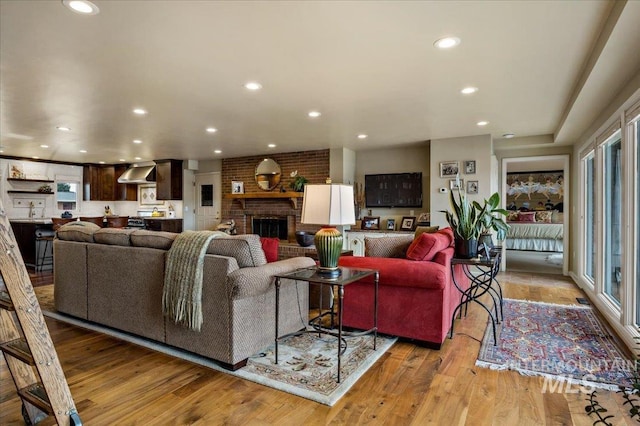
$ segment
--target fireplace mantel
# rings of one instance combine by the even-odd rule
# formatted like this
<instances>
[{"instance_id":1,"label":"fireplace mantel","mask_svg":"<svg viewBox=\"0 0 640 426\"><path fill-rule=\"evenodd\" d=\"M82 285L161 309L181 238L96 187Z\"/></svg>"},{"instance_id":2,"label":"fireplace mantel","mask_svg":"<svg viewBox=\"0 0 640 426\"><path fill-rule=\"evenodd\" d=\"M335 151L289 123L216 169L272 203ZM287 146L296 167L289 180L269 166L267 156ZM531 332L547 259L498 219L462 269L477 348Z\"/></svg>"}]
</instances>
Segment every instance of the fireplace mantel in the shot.
<instances>
[{"instance_id":1,"label":"fireplace mantel","mask_svg":"<svg viewBox=\"0 0 640 426\"><path fill-rule=\"evenodd\" d=\"M224 198L229 199L237 200L241 205L243 210L246 208L245 205L247 199L288 199L294 209L297 209L297 199L303 197L303 192L298 192L288 191L286 192L261 192L238 194L224 194Z\"/></svg>"}]
</instances>

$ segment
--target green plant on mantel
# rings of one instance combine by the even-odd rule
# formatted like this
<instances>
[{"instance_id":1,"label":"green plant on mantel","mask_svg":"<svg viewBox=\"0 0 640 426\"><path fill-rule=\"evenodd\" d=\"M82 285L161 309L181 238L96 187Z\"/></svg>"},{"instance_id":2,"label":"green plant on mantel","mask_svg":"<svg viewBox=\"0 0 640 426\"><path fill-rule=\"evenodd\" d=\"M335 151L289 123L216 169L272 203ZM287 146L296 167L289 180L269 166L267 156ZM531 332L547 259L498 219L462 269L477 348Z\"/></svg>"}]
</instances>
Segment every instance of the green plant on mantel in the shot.
<instances>
[{"instance_id":1,"label":"green plant on mantel","mask_svg":"<svg viewBox=\"0 0 640 426\"><path fill-rule=\"evenodd\" d=\"M308 181L304 176L298 175L298 171L296 170L292 172L291 172L290 176L294 179L293 180L289 185L292 190L298 192L303 192L304 190L304 185L309 182Z\"/></svg>"}]
</instances>

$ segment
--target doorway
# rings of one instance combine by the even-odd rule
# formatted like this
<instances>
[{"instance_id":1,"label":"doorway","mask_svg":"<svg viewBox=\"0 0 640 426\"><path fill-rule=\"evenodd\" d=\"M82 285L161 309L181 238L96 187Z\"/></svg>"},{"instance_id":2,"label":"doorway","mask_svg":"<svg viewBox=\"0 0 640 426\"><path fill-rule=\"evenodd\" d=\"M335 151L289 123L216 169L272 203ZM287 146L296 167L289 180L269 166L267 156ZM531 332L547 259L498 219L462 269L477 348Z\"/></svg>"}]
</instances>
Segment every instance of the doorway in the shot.
<instances>
[{"instance_id":1,"label":"doorway","mask_svg":"<svg viewBox=\"0 0 640 426\"><path fill-rule=\"evenodd\" d=\"M214 172L210 173L195 174L195 230L214 230L220 222L221 190L221 176L219 172Z\"/></svg>"},{"instance_id":2,"label":"doorway","mask_svg":"<svg viewBox=\"0 0 640 426\"><path fill-rule=\"evenodd\" d=\"M568 275L568 265L570 253L569 240L569 209L564 209L564 205L568 206L570 185L569 181L570 165L570 159L569 154L544 156L503 158L502 163L502 198L505 208L511 207L508 200L513 200L513 194L516 190L513 181L513 174L522 174L530 176L525 182L519 182L520 186L528 191L521 199L529 200L530 195L539 188L538 194L543 193L548 202L554 203L550 209L553 213L553 223L536 222L532 223L526 223L514 222L503 248L503 270L509 270L509 253L513 260L526 260L524 268L532 268L532 272L540 272L536 268L536 264L543 268L547 266L550 271L556 270L564 275ZM535 212L549 207L537 206L541 202L537 200L534 204L520 203L516 210L525 210L525 215L514 215L513 220L520 216L528 218L542 216ZM556 180L561 177L561 182L555 185L553 190L549 191L549 178L552 174ZM551 234L552 228L556 234L552 237L543 232L543 228ZM538 182L537 176L546 176L546 181ZM556 189L560 188L561 198ZM519 232L519 238L515 237Z\"/></svg>"}]
</instances>

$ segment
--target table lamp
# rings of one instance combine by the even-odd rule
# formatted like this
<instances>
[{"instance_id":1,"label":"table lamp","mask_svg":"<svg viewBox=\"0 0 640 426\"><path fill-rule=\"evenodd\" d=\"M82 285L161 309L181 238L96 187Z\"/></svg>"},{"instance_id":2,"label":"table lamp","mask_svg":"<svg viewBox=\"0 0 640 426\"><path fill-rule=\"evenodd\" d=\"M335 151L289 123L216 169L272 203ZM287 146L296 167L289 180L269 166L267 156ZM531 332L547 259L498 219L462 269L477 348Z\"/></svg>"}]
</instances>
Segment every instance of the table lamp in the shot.
<instances>
[{"instance_id":1,"label":"table lamp","mask_svg":"<svg viewBox=\"0 0 640 426\"><path fill-rule=\"evenodd\" d=\"M330 277L338 277L341 273L337 263L342 250L343 236L335 227L339 225L355 225L354 197L353 186L341 184L306 184L304 188L304 194L301 223L306 224L322 225L322 227L315 235L314 241L318 255L319 263L318 273Z\"/></svg>"}]
</instances>

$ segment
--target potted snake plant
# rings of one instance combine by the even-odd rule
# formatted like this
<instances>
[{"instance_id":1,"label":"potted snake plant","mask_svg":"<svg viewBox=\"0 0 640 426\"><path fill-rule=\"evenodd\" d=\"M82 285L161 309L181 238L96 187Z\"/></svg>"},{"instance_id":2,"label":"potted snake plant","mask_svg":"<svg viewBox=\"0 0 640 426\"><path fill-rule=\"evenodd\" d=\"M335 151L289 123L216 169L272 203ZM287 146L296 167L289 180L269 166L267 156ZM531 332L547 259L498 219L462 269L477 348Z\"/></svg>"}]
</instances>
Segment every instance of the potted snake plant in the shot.
<instances>
[{"instance_id":1,"label":"potted snake plant","mask_svg":"<svg viewBox=\"0 0 640 426\"><path fill-rule=\"evenodd\" d=\"M455 249L456 257L465 258L473 258L477 256L478 239L481 228L480 221L484 214L484 210L481 205L479 210L474 203L469 201L465 193L460 190L460 184L457 190L450 191L450 203L453 211L440 211L446 214L446 219L453 231L455 239Z\"/></svg>"}]
</instances>

